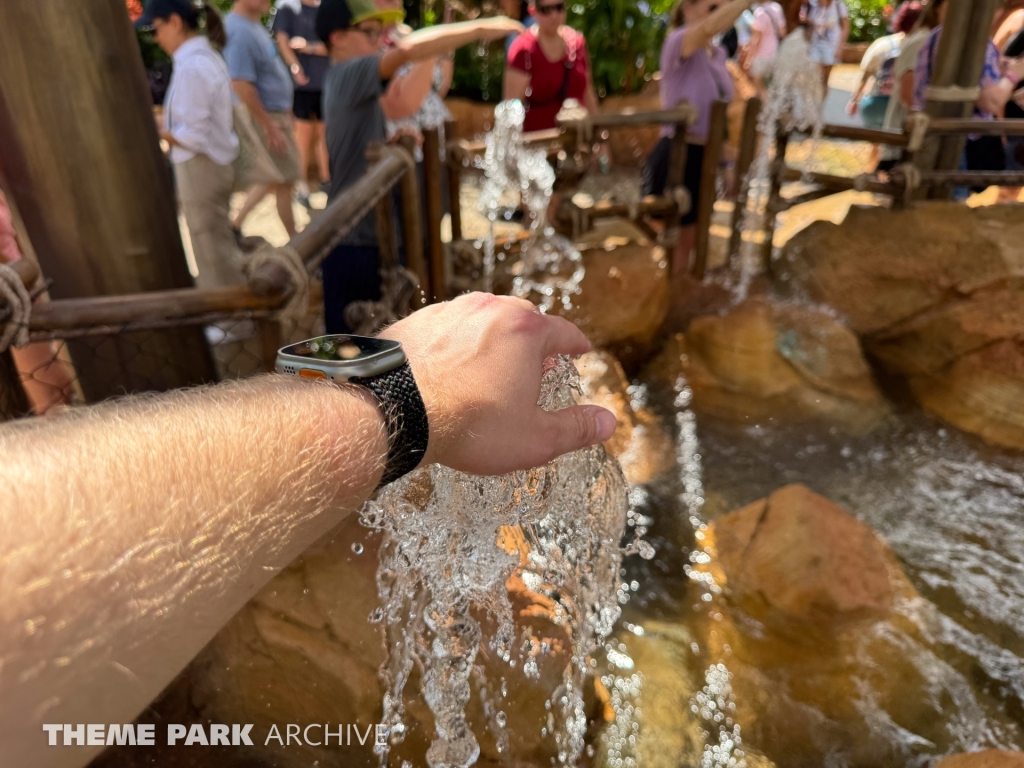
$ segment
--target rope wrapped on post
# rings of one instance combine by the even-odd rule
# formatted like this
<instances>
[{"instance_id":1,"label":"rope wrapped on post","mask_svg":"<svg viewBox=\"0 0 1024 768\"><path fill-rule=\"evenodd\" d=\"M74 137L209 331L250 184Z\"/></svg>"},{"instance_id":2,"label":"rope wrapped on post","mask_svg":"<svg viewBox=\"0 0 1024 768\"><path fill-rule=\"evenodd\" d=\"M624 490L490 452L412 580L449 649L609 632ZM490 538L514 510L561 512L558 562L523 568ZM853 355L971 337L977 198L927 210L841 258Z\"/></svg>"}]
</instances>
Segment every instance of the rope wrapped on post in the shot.
<instances>
[{"instance_id":1,"label":"rope wrapped on post","mask_svg":"<svg viewBox=\"0 0 1024 768\"><path fill-rule=\"evenodd\" d=\"M11 267L5 264L0 264L0 295L7 305L10 314L0 333L0 352L6 351L10 346L21 347L29 342L29 322L32 306L32 299L22 280L21 276Z\"/></svg>"},{"instance_id":2,"label":"rope wrapped on post","mask_svg":"<svg viewBox=\"0 0 1024 768\"><path fill-rule=\"evenodd\" d=\"M279 319L297 323L305 316L309 309L310 283L310 275L301 256L293 246L287 245L277 248L265 243L248 257L246 272L250 278L268 264L279 268L288 275L289 287L288 298L275 314Z\"/></svg>"},{"instance_id":3,"label":"rope wrapped on post","mask_svg":"<svg viewBox=\"0 0 1024 768\"><path fill-rule=\"evenodd\" d=\"M955 85L940 86L930 85L925 88L924 96L926 101L930 101L948 103L965 102L972 103L976 101L980 95L980 89L978 86L966 87Z\"/></svg>"}]
</instances>

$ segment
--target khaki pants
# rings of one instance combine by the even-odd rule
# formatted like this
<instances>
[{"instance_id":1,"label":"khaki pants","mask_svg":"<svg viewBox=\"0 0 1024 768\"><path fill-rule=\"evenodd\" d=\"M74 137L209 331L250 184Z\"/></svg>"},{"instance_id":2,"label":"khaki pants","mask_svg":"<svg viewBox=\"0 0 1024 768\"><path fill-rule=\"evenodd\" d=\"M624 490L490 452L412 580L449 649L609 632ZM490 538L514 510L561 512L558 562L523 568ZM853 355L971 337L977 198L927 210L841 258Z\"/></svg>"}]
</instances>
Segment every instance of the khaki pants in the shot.
<instances>
[{"instance_id":1,"label":"khaki pants","mask_svg":"<svg viewBox=\"0 0 1024 768\"><path fill-rule=\"evenodd\" d=\"M224 287L244 284L246 281L241 269L241 257L230 223L230 197L234 183L234 167L217 165L206 155L198 154L186 162L174 164L179 197L189 230L198 271L197 285L202 288Z\"/></svg>"}]
</instances>

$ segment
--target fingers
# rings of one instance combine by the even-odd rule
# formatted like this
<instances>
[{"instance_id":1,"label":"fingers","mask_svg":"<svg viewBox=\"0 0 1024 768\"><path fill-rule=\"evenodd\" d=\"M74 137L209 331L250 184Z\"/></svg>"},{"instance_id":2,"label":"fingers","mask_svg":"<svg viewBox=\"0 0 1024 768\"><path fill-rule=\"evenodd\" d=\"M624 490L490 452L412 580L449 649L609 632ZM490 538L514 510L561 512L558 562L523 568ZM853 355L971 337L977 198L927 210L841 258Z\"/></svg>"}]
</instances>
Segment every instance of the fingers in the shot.
<instances>
[{"instance_id":1,"label":"fingers","mask_svg":"<svg viewBox=\"0 0 1024 768\"><path fill-rule=\"evenodd\" d=\"M557 355L566 355L574 358L591 350L591 343L575 324L563 318L556 316L543 316L543 320L545 332L543 342L544 346L543 357L547 358Z\"/></svg>"},{"instance_id":2,"label":"fingers","mask_svg":"<svg viewBox=\"0 0 1024 768\"><path fill-rule=\"evenodd\" d=\"M547 436L548 455L545 460L550 460L558 456L605 441L611 437L616 427L616 418L611 412L598 406L575 406L557 411L545 412L543 419L547 423L543 433Z\"/></svg>"}]
</instances>

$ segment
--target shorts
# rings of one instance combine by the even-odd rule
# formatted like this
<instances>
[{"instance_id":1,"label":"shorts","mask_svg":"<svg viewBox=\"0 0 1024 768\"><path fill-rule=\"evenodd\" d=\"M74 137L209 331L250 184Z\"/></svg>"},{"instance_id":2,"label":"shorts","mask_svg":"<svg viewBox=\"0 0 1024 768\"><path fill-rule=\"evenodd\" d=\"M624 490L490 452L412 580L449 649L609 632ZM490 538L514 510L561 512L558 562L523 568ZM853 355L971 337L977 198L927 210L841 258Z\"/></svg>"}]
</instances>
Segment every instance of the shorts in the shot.
<instances>
[{"instance_id":1,"label":"shorts","mask_svg":"<svg viewBox=\"0 0 1024 768\"><path fill-rule=\"evenodd\" d=\"M303 121L322 120L322 91L309 91L295 90L293 101L293 112L296 119Z\"/></svg>"},{"instance_id":2,"label":"shorts","mask_svg":"<svg viewBox=\"0 0 1024 768\"><path fill-rule=\"evenodd\" d=\"M672 139L668 137L661 137L645 163L641 183L641 192L643 196L664 194L669 171ZM704 146L695 144L687 144L687 152L684 172L683 185L689 192L691 203L689 210L678 219L680 227L696 224L704 153Z\"/></svg>"},{"instance_id":3,"label":"shorts","mask_svg":"<svg viewBox=\"0 0 1024 768\"><path fill-rule=\"evenodd\" d=\"M836 64L836 44L832 41L821 39L811 40L808 51L809 57L815 62L824 66L832 66Z\"/></svg>"},{"instance_id":4,"label":"shorts","mask_svg":"<svg viewBox=\"0 0 1024 768\"><path fill-rule=\"evenodd\" d=\"M881 95L869 95L862 98L859 108L862 120L864 126L869 128L882 129L890 98L889 96Z\"/></svg>"},{"instance_id":5,"label":"shorts","mask_svg":"<svg viewBox=\"0 0 1024 768\"><path fill-rule=\"evenodd\" d=\"M284 136L286 145L284 152L279 153L271 150L267 145L266 140L261 127L257 125L256 130L264 148L280 174L283 184L295 184L299 179L299 156L295 138L293 117L290 112L269 112L269 116Z\"/></svg>"}]
</instances>

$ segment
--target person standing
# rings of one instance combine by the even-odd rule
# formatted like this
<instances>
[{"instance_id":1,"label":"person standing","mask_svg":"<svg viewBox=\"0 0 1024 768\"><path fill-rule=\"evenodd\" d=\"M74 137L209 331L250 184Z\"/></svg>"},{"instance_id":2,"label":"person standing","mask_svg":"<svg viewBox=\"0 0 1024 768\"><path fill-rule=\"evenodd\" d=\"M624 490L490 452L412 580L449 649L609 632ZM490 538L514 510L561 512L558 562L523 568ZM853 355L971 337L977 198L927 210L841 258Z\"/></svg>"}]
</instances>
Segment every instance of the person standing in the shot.
<instances>
[{"instance_id":1,"label":"person standing","mask_svg":"<svg viewBox=\"0 0 1024 768\"><path fill-rule=\"evenodd\" d=\"M325 81L324 108L327 142L331 166L331 188L329 198L333 200L354 184L367 169L366 151L371 142L383 142L386 138L385 116L381 103L387 84L402 66L410 62L430 61L462 45L479 40L499 39L522 29L520 24L503 17L436 26L407 35L398 46L381 51L380 44L386 26L400 21L404 16L402 9L377 9L371 0L322 0L317 19L317 35L328 47L332 64ZM352 333L344 315L348 305L357 301L377 301L381 294L380 253L374 212L370 211L347 235L322 264L326 332L331 333Z\"/></svg>"},{"instance_id":2,"label":"person standing","mask_svg":"<svg viewBox=\"0 0 1024 768\"><path fill-rule=\"evenodd\" d=\"M829 77L833 66L841 61L842 48L849 36L850 30L849 12L844 0L810 0L804 6L803 13L810 28L810 58L820 65L824 88L827 94Z\"/></svg>"},{"instance_id":3,"label":"person standing","mask_svg":"<svg viewBox=\"0 0 1024 768\"><path fill-rule=\"evenodd\" d=\"M679 218L679 232L673 258L672 275L683 275L687 273L690 255L694 245L704 147L707 141L712 103L718 100L731 102L734 92L734 83L726 65L727 52L713 40L732 26L745 10L749 9L754 0L736 0L720 6L716 0L678 0L670 15L668 32L660 54L661 73L660 92L663 109L672 109L681 101L686 101L697 109L697 119L688 132L684 184L690 194L691 204L689 211ZM661 130L661 138L646 161L642 181L642 195L665 195L674 126L664 126Z\"/></svg>"},{"instance_id":4,"label":"person standing","mask_svg":"<svg viewBox=\"0 0 1024 768\"><path fill-rule=\"evenodd\" d=\"M871 128L882 128L893 92L897 90L895 67L907 35L915 27L921 12L921 5L916 3L904 3L897 12L893 21L894 33L874 41L865 52L860 65L861 78L847 106L847 113L851 115L860 113L864 126Z\"/></svg>"},{"instance_id":5,"label":"person standing","mask_svg":"<svg viewBox=\"0 0 1024 768\"><path fill-rule=\"evenodd\" d=\"M573 99L582 104L591 115L598 112L597 96L593 85L591 68L583 34L566 25L566 0L537 0L529 6L530 15L536 19L536 24L518 36L509 49L503 84L503 99L520 99L526 108L523 130L527 132L555 128L557 115L566 99Z\"/></svg>"},{"instance_id":6,"label":"person standing","mask_svg":"<svg viewBox=\"0 0 1024 768\"><path fill-rule=\"evenodd\" d=\"M780 5L776 2L770 0L766 2L758 2L754 4L749 43L745 47L741 62L743 67L750 75L753 80L761 98L765 97L764 81L773 66L779 43L786 35L786 23L784 13Z\"/></svg>"},{"instance_id":7,"label":"person standing","mask_svg":"<svg viewBox=\"0 0 1024 768\"><path fill-rule=\"evenodd\" d=\"M250 195L242 209L235 217L235 226L239 228L246 217L268 190L275 195L278 213L289 237L296 233L292 201L293 188L299 178L299 158L295 140L292 114L293 90L291 74L279 54L275 43L261 22L261 17L269 12L271 0L235 0L224 22L228 40L224 51L234 91L252 116L258 136L277 169L279 178L265 187L257 187Z\"/></svg>"},{"instance_id":8,"label":"person standing","mask_svg":"<svg viewBox=\"0 0 1024 768\"><path fill-rule=\"evenodd\" d=\"M225 45L225 30L215 8L198 9L188 0L150 0L135 27L151 30L158 45L173 58L174 69L164 103L161 137L169 143L178 194L187 225L198 270L197 285L204 288L221 287L244 284L240 256L230 222L230 198L235 182L234 162L239 155L239 143L233 129L231 80L225 62L217 51ZM205 21L206 36L199 34L201 21Z\"/></svg>"},{"instance_id":9,"label":"person standing","mask_svg":"<svg viewBox=\"0 0 1024 768\"><path fill-rule=\"evenodd\" d=\"M293 111L295 119L295 135L298 146L299 166L299 180L296 198L301 204L309 208L309 187L308 171L311 146L314 150L321 181L329 181L329 166L323 127L321 106L323 85L329 63L326 46L316 38L315 25L320 0L301 0L297 10L291 5L280 5L274 20L274 33L281 56L288 65L294 84Z\"/></svg>"}]
</instances>

